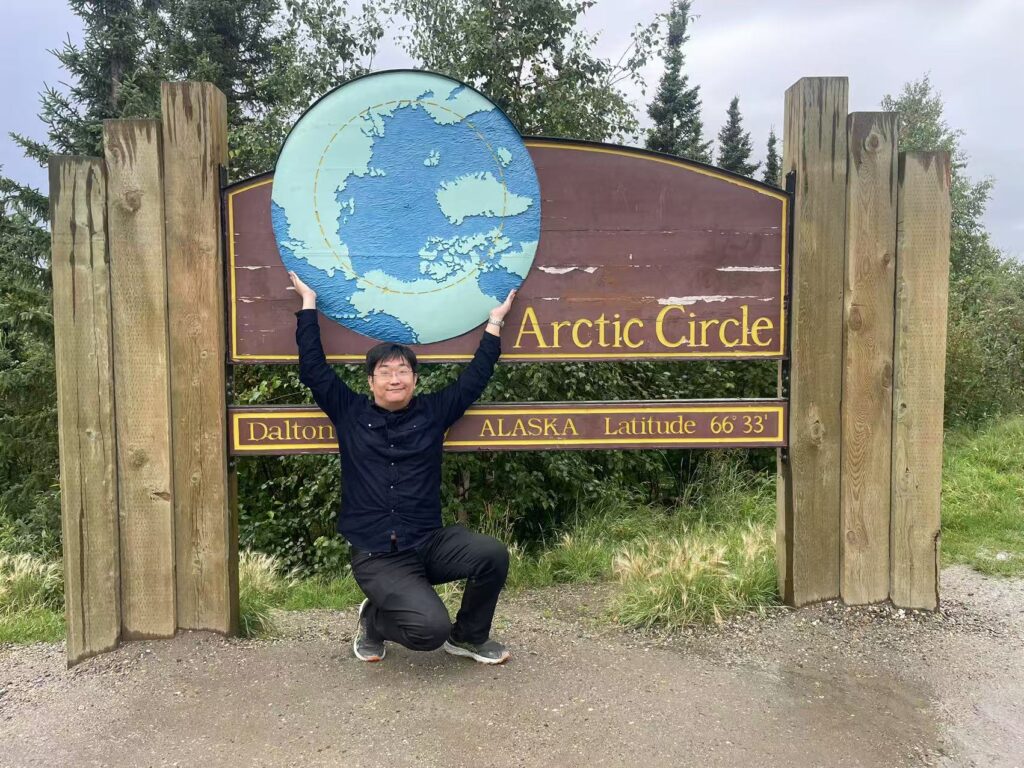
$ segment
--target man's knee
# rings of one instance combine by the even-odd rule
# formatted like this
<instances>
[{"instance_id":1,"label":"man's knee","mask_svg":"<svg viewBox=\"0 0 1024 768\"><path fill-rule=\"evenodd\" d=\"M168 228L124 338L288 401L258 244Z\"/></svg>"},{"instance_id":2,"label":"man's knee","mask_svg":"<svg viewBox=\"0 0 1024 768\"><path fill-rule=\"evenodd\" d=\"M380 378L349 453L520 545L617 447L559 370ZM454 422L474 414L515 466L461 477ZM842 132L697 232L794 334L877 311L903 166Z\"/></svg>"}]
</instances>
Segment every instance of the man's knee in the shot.
<instances>
[{"instance_id":1,"label":"man's knee","mask_svg":"<svg viewBox=\"0 0 1024 768\"><path fill-rule=\"evenodd\" d=\"M441 647L448 638L451 631L451 623L446 611L443 616L441 613L425 615L421 623L409 629L407 633L407 647L412 650L423 651L430 651Z\"/></svg>"},{"instance_id":2,"label":"man's knee","mask_svg":"<svg viewBox=\"0 0 1024 768\"><path fill-rule=\"evenodd\" d=\"M480 550L480 560L483 567L482 570L489 571L499 575L504 579L507 575L509 567L509 553L507 548L503 543L496 539L488 536Z\"/></svg>"}]
</instances>

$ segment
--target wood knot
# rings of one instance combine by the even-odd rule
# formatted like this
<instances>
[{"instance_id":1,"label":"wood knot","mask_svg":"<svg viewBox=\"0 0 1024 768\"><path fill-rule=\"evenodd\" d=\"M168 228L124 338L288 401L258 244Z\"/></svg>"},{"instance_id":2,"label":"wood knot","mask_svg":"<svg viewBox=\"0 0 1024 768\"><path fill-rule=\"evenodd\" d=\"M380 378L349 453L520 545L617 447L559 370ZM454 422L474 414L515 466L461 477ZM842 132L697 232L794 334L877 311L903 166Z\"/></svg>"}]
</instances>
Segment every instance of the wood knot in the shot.
<instances>
[{"instance_id":1,"label":"wood knot","mask_svg":"<svg viewBox=\"0 0 1024 768\"><path fill-rule=\"evenodd\" d=\"M123 204L124 208L131 212L135 212L141 207L142 201L142 192L137 189L130 189L125 191L123 198Z\"/></svg>"},{"instance_id":2,"label":"wood knot","mask_svg":"<svg viewBox=\"0 0 1024 768\"><path fill-rule=\"evenodd\" d=\"M871 133L865 141L865 148L869 151L873 152L878 150L881 145L881 140L877 134Z\"/></svg>"},{"instance_id":3,"label":"wood knot","mask_svg":"<svg viewBox=\"0 0 1024 768\"><path fill-rule=\"evenodd\" d=\"M131 467L136 468L140 468L144 466L148 463L148 455L144 450L137 448L129 450L128 462Z\"/></svg>"},{"instance_id":4,"label":"wood knot","mask_svg":"<svg viewBox=\"0 0 1024 768\"><path fill-rule=\"evenodd\" d=\"M820 421L816 419L817 420L812 421L810 425L809 434L812 441L816 443L820 443L824 436L824 428Z\"/></svg>"},{"instance_id":5,"label":"wood knot","mask_svg":"<svg viewBox=\"0 0 1024 768\"><path fill-rule=\"evenodd\" d=\"M848 327L852 330L856 331L861 329L863 325L863 318L861 312L860 307L856 305L851 305L848 315Z\"/></svg>"}]
</instances>

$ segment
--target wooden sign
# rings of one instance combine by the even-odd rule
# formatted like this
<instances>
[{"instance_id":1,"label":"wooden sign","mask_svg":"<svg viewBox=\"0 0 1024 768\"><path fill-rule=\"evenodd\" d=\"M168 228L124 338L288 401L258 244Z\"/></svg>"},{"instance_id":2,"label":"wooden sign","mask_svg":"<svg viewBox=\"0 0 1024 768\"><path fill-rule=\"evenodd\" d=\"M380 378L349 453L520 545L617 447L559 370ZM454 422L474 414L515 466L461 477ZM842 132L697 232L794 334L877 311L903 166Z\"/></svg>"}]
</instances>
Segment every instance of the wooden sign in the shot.
<instances>
[{"instance_id":1,"label":"wooden sign","mask_svg":"<svg viewBox=\"0 0 1024 768\"><path fill-rule=\"evenodd\" d=\"M710 400L706 401L640 401L548 403L496 403L473 405L461 419L447 431L444 447L449 451L557 450L740 447L777 447L786 445L786 402L782 400ZM228 409L231 423L231 452L235 455L279 455L301 453L335 453L338 449L337 437L329 418L314 406L235 406Z\"/></svg>"},{"instance_id":2,"label":"wooden sign","mask_svg":"<svg viewBox=\"0 0 1024 768\"><path fill-rule=\"evenodd\" d=\"M639 149L581 142L532 138L525 141L537 171L542 197L541 237L533 265L506 320L501 361L543 361L714 358L718 359L786 358L787 253L789 198L784 191L715 169ZM300 306L279 256L270 219L271 173L226 188L230 360L234 362L295 363L294 312ZM322 340L329 361L358 363L375 342L321 316ZM482 327L443 342L412 346L419 357L428 362L469 360L482 331Z\"/></svg>"}]
</instances>

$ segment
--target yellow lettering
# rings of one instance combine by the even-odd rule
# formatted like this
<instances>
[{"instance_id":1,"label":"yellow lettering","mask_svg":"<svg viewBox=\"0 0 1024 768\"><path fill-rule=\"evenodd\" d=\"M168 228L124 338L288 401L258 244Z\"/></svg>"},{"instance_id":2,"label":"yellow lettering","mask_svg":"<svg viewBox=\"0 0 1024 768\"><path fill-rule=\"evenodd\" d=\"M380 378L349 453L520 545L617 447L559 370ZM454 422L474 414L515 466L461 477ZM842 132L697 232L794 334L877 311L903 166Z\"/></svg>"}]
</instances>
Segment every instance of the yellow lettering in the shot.
<instances>
[{"instance_id":1,"label":"yellow lettering","mask_svg":"<svg viewBox=\"0 0 1024 768\"><path fill-rule=\"evenodd\" d=\"M727 347L735 347L739 342L739 340L730 342L726 337L725 330L728 323L737 326L741 325L739 321L733 318L729 318L721 322L719 329L719 338L723 345Z\"/></svg>"},{"instance_id":2,"label":"yellow lettering","mask_svg":"<svg viewBox=\"0 0 1024 768\"><path fill-rule=\"evenodd\" d=\"M643 321L637 318L632 318L627 320L623 328L623 341L627 347L635 349L643 346L643 340L633 343L630 338L630 330L633 325L635 325L642 328L644 324Z\"/></svg>"},{"instance_id":3,"label":"yellow lettering","mask_svg":"<svg viewBox=\"0 0 1024 768\"><path fill-rule=\"evenodd\" d=\"M532 417L527 420L528 429L531 436L537 436L541 435L543 429L540 418Z\"/></svg>"},{"instance_id":4,"label":"yellow lettering","mask_svg":"<svg viewBox=\"0 0 1024 768\"><path fill-rule=\"evenodd\" d=\"M605 336L605 327L608 323L603 313L596 319L596 324L598 328L598 343L600 347L607 347L608 345Z\"/></svg>"},{"instance_id":5,"label":"yellow lettering","mask_svg":"<svg viewBox=\"0 0 1024 768\"><path fill-rule=\"evenodd\" d=\"M493 426L491 423L490 419L485 419L479 436L482 437L495 437L495 432Z\"/></svg>"},{"instance_id":6,"label":"yellow lettering","mask_svg":"<svg viewBox=\"0 0 1024 768\"><path fill-rule=\"evenodd\" d=\"M251 421L248 423L249 429L249 441L260 441L266 439L267 425L261 421L257 422ZM257 437L256 428L260 430Z\"/></svg>"},{"instance_id":7,"label":"yellow lettering","mask_svg":"<svg viewBox=\"0 0 1024 768\"><path fill-rule=\"evenodd\" d=\"M589 327L593 328L593 323L585 318L581 318L574 323L572 329L572 337L573 341L578 348L586 348L592 345L593 341L587 341L585 345L579 337L579 330L581 326L585 324Z\"/></svg>"},{"instance_id":8,"label":"yellow lettering","mask_svg":"<svg viewBox=\"0 0 1024 768\"><path fill-rule=\"evenodd\" d=\"M571 321L556 321L551 323L553 331L553 342L552 346L555 348L559 348L560 344L559 337L560 328L571 326Z\"/></svg>"},{"instance_id":9,"label":"yellow lettering","mask_svg":"<svg viewBox=\"0 0 1024 768\"><path fill-rule=\"evenodd\" d=\"M546 344L535 313L532 306L527 306L520 327L515 344L513 346L517 349L521 347L521 342L524 335L533 334L536 338L538 348L544 349L549 346ZM531 327L527 328L528 322Z\"/></svg>"},{"instance_id":10,"label":"yellow lettering","mask_svg":"<svg viewBox=\"0 0 1024 768\"><path fill-rule=\"evenodd\" d=\"M682 305L666 305L659 313L656 319L656 335L660 343L664 346L670 348L680 347L685 342L685 338L681 337L677 342L671 342L665 337L663 328L665 323L665 318L670 311L675 310L685 314L687 310Z\"/></svg>"},{"instance_id":11,"label":"yellow lettering","mask_svg":"<svg viewBox=\"0 0 1024 768\"><path fill-rule=\"evenodd\" d=\"M570 434L578 436L578 432L576 428L574 423L571 418L567 418L565 426L562 432L563 436Z\"/></svg>"},{"instance_id":12,"label":"yellow lettering","mask_svg":"<svg viewBox=\"0 0 1024 768\"><path fill-rule=\"evenodd\" d=\"M701 341L699 346L705 347L708 346L707 341L707 328L712 325L719 323L718 319L710 319L708 320L703 320L699 321L701 328Z\"/></svg>"},{"instance_id":13,"label":"yellow lettering","mask_svg":"<svg viewBox=\"0 0 1024 768\"><path fill-rule=\"evenodd\" d=\"M774 326L773 321L769 318L763 317L756 320L751 327L751 336L754 344L760 347L766 346L770 344L770 339L762 342L759 335L761 330L771 330Z\"/></svg>"}]
</instances>

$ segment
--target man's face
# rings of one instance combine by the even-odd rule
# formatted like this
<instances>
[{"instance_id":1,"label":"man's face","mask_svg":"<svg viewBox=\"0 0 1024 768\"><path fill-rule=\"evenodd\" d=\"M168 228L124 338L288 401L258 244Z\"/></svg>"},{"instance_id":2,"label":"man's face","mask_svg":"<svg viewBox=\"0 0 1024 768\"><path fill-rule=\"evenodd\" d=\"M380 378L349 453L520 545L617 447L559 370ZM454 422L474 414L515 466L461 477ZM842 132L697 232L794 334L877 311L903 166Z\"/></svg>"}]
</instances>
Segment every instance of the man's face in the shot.
<instances>
[{"instance_id":1,"label":"man's face","mask_svg":"<svg viewBox=\"0 0 1024 768\"><path fill-rule=\"evenodd\" d=\"M417 378L408 364L403 358L399 358L383 360L379 362L372 376L368 377L369 386L377 405L390 411L398 410L408 405L413 396L417 382Z\"/></svg>"}]
</instances>

